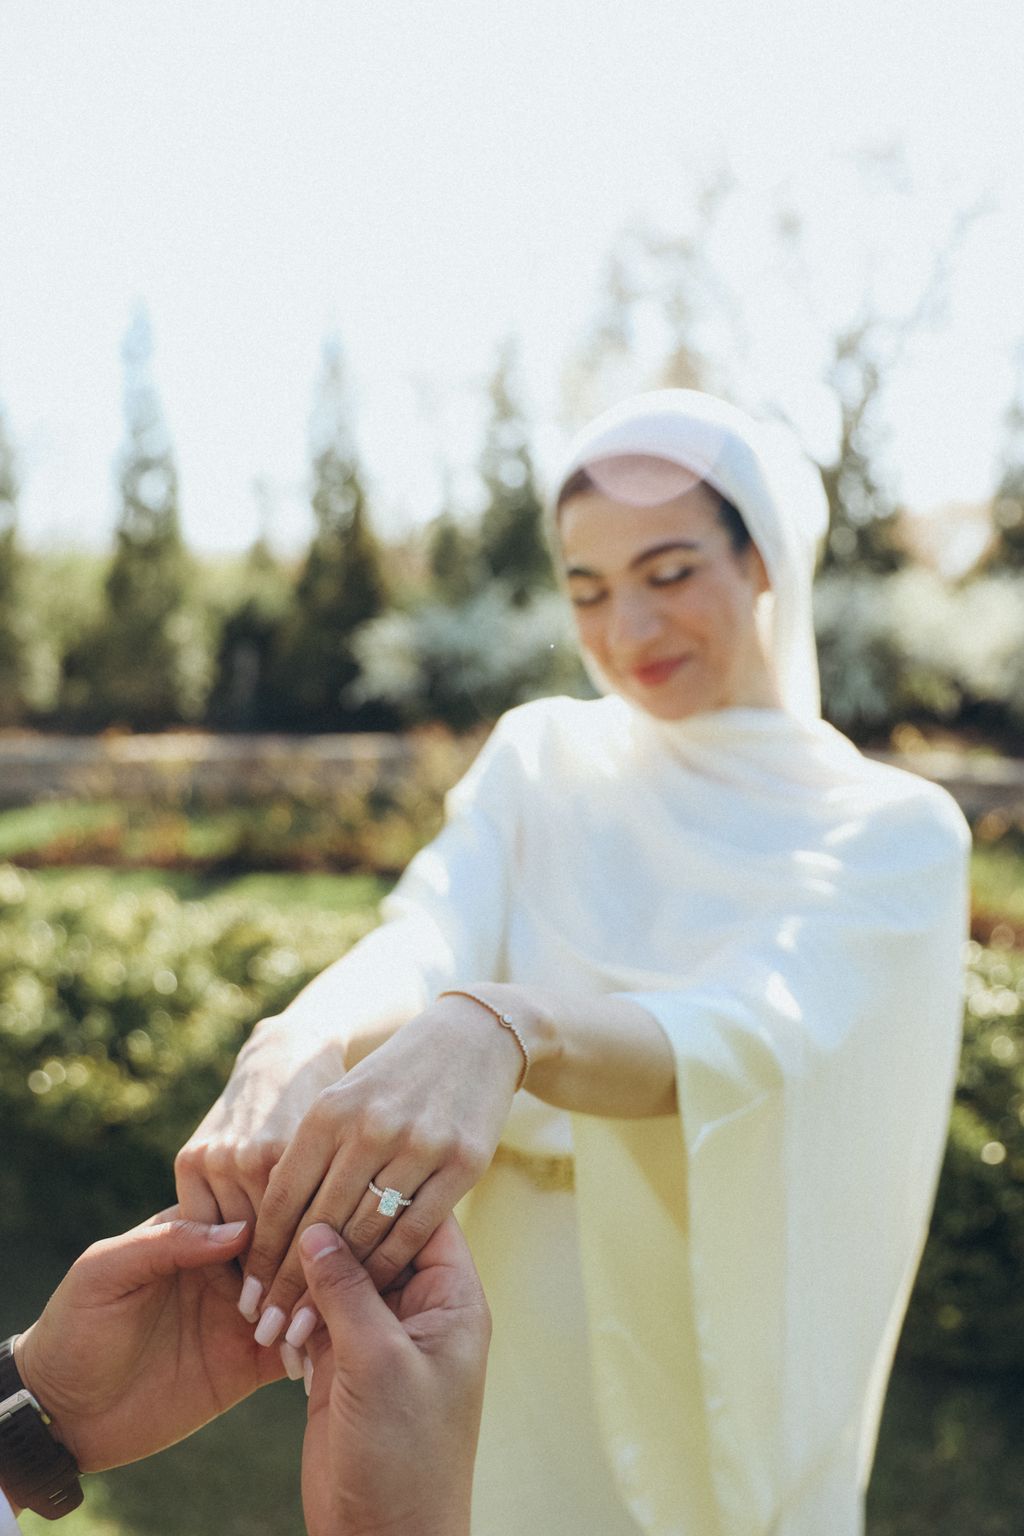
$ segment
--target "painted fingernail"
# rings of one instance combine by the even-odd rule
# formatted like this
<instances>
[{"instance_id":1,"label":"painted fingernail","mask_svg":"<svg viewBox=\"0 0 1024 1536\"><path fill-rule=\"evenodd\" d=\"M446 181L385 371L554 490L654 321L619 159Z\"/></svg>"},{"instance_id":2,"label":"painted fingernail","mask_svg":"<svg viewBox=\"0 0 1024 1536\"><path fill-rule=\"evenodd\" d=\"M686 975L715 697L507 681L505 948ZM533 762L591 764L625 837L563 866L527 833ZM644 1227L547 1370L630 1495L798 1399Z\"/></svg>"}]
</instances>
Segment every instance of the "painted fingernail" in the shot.
<instances>
[{"instance_id":1,"label":"painted fingernail","mask_svg":"<svg viewBox=\"0 0 1024 1536\"><path fill-rule=\"evenodd\" d=\"M281 1331L287 1316L279 1306L270 1306L264 1312L255 1330L254 1338L257 1343L264 1346L268 1346L274 1343Z\"/></svg>"},{"instance_id":2,"label":"painted fingernail","mask_svg":"<svg viewBox=\"0 0 1024 1536\"><path fill-rule=\"evenodd\" d=\"M314 1310L308 1307L303 1307L295 1314L287 1331L285 1337L287 1343L297 1350L301 1350L317 1325L318 1316Z\"/></svg>"},{"instance_id":3,"label":"painted fingernail","mask_svg":"<svg viewBox=\"0 0 1024 1536\"><path fill-rule=\"evenodd\" d=\"M246 1320L253 1323L257 1321L259 1304L263 1291L263 1287L260 1281L253 1276L249 1276L244 1281L238 1304L239 1310Z\"/></svg>"},{"instance_id":4,"label":"painted fingernail","mask_svg":"<svg viewBox=\"0 0 1024 1536\"><path fill-rule=\"evenodd\" d=\"M304 1358L300 1351L285 1341L280 1346L281 1359L289 1379L296 1381L304 1378Z\"/></svg>"},{"instance_id":5,"label":"painted fingernail","mask_svg":"<svg viewBox=\"0 0 1024 1536\"><path fill-rule=\"evenodd\" d=\"M210 1237L212 1241L226 1244L235 1240L245 1228L247 1224L244 1220L230 1223L214 1225L210 1229Z\"/></svg>"},{"instance_id":6,"label":"painted fingernail","mask_svg":"<svg viewBox=\"0 0 1024 1536\"><path fill-rule=\"evenodd\" d=\"M305 1392L308 1398L310 1394L313 1377L313 1360L307 1355L304 1360L303 1373Z\"/></svg>"}]
</instances>

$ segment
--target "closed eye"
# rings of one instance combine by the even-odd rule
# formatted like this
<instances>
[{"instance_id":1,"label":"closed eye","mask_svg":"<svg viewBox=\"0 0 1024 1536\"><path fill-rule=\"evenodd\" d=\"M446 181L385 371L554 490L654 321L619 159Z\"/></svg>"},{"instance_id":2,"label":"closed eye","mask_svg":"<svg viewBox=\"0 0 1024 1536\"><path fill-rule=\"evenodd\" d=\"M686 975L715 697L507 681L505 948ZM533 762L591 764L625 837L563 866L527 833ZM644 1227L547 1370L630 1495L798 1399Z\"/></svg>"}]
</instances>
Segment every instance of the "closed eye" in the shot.
<instances>
[{"instance_id":1,"label":"closed eye","mask_svg":"<svg viewBox=\"0 0 1024 1536\"><path fill-rule=\"evenodd\" d=\"M695 573L696 567L690 566L652 574L648 577L649 584L654 587L662 587L680 583Z\"/></svg>"}]
</instances>

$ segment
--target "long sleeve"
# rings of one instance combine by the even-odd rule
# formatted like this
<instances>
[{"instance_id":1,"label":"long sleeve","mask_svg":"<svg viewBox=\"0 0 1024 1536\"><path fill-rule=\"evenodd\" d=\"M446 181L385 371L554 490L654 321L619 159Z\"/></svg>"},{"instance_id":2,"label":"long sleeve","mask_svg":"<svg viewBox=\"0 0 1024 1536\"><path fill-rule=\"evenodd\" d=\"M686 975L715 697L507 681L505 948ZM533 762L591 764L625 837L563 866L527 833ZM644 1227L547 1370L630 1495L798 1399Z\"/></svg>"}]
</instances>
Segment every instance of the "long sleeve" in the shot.
<instances>
[{"instance_id":1,"label":"long sleeve","mask_svg":"<svg viewBox=\"0 0 1024 1536\"><path fill-rule=\"evenodd\" d=\"M676 1054L678 1118L649 1127L574 1117L584 1270L604 1409L622 1484L648 1500L647 1530L668 1536L680 1529L667 1513L685 1507L683 1439L707 1434L721 1536L855 1536L863 1516L853 1499L867 1484L889 1370L926 1235L946 1133L959 1045L966 882L964 829L953 812L875 830L872 846L849 859L831 893L822 886L803 909L769 920L714 956L685 987L628 994L658 1019ZM673 1409L672 1384L684 1370L700 1376L706 1423L683 1430ZM663 1170L668 1141L674 1140L676 1172ZM654 1390L661 1394L657 1416L647 1406ZM652 1489L664 1495L664 1511L654 1508ZM857 858L874 867L860 881Z\"/></svg>"},{"instance_id":2,"label":"long sleeve","mask_svg":"<svg viewBox=\"0 0 1024 1536\"><path fill-rule=\"evenodd\" d=\"M470 769L446 798L446 823L439 836L417 854L381 908L382 924L308 985L286 1010L286 1016L313 1031L346 1037L373 1026L403 1022L423 1009L444 987L471 980L501 979L509 882L510 852L519 779L516 754L500 721Z\"/></svg>"},{"instance_id":3,"label":"long sleeve","mask_svg":"<svg viewBox=\"0 0 1024 1536\"><path fill-rule=\"evenodd\" d=\"M12 1512L11 1507L2 1492L0 1492L0 1536L21 1536L21 1529Z\"/></svg>"}]
</instances>

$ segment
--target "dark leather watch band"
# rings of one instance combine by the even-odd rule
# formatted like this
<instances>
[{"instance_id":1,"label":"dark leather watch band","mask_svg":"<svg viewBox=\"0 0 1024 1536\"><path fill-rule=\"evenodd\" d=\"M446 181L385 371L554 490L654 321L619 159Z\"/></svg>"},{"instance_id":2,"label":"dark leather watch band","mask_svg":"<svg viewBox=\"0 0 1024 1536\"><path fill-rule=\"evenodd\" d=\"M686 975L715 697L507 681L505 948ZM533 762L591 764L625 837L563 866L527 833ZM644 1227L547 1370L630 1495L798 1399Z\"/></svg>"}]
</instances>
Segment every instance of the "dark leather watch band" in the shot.
<instances>
[{"instance_id":1,"label":"dark leather watch band","mask_svg":"<svg viewBox=\"0 0 1024 1536\"><path fill-rule=\"evenodd\" d=\"M15 1337L0 1344L0 1485L10 1501L49 1520L58 1519L79 1506L83 1498L77 1462L68 1450L55 1439L49 1429L50 1419L21 1380L14 1358Z\"/></svg>"}]
</instances>

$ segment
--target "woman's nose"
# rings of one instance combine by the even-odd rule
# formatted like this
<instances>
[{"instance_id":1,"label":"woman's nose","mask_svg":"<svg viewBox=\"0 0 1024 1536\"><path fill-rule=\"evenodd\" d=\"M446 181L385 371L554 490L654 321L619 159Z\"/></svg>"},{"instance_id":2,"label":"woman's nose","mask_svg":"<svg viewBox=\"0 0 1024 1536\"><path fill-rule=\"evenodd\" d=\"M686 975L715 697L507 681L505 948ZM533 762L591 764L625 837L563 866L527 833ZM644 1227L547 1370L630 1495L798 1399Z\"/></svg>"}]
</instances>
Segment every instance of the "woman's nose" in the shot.
<instances>
[{"instance_id":1,"label":"woman's nose","mask_svg":"<svg viewBox=\"0 0 1024 1536\"><path fill-rule=\"evenodd\" d=\"M660 629L660 621L656 606L643 594L625 594L613 600L611 616L611 641L612 645L626 650L647 643L656 637Z\"/></svg>"}]
</instances>

